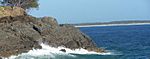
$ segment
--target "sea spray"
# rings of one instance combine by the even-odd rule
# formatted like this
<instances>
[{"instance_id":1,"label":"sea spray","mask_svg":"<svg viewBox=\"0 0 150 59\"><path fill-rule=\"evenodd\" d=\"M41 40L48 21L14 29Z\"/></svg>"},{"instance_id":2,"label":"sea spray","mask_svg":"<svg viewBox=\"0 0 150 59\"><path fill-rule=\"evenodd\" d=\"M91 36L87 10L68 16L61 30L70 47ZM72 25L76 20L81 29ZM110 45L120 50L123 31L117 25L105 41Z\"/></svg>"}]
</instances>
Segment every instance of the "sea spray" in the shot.
<instances>
[{"instance_id":1,"label":"sea spray","mask_svg":"<svg viewBox=\"0 0 150 59\"><path fill-rule=\"evenodd\" d=\"M69 57L73 58L77 57L73 54L84 54L82 55L86 54L87 56L87 54L91 55L89 54L103 55L109 55L113 54L109 52L107 53L99 53L92 51L88 51L84 49L80 48L82 49L76 49L72 50L68 48L62 47L56 47L58 48L52 47L51 46L41 43L42 49L33 49L26 53L23 53L17 56L12 56L8 58L3 58L6 59L43 59L41 58L45 59L43 58L50 59L58 59L58 57L62 58L63 57ZM64 49L67 51L65 52L63 52L59 50Z\"/></svg>"}]
</instances>

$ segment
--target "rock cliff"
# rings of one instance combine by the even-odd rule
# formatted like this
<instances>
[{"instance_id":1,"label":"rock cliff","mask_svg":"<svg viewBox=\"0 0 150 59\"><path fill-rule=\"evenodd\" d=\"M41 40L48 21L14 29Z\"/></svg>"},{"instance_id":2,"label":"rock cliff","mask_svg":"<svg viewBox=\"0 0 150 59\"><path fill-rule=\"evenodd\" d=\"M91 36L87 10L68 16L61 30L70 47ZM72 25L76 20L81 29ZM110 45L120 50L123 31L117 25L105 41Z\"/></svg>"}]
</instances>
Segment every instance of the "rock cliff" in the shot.
<instances>
[{"instance_id":1,"label":"rock cliff","mask_svg":"<svg viewBox=\"0 0 150 59\"><path fill-rule=\"evenodd\" d=\"M46 43L51 46L55 47L62 46L72 49L82 48L86 49L90 51L102 52L106 52L102 49L97 48L93 41L86 35L81 32L80 31L79 29L72 26L66 25L62 25L60 26L57 22L55 18L49 17L37 18L29 15L23 14L24 15L16 16L12 16L8 15L0 18L0 56L5 57L11 56L12 55L16 55L25 52L27 52L33 48L38 49L42 48L41 47L39 44L40 43Z\"/></svg>"}]
</instances>

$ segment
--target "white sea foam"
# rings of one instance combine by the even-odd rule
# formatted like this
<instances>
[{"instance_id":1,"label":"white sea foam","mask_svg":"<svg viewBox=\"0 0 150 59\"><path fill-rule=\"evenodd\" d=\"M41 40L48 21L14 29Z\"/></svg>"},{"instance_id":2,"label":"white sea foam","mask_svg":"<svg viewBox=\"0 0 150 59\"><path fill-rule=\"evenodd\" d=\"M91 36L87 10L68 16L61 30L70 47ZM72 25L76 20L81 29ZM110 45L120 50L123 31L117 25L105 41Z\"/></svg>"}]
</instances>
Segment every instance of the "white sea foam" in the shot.
<instances>
[{"instance_id":1,"label":"white sea foam","mask_svg":"<svg viewBox=\"0 0 150 59\"><path fill-rule=\"evenodd\" d=\"M77 27L91 27L104 26L120 26L133 25L145 25L150 24L150 23L132 23L128 24L112 24L100 25L80 25L82 26L78 25L80 26L74 26Z\"/></svg>"},{"instance_id":2,"label":"white sea foam","mask_svg":"<svg viewBox=\"0 0 150 59\"><path fill-rule=\"evenodd\" d=\"M58 57L59 56L63 56L76 57L76 56L72 54L92 54L105 55L109 55L113 54L109 52L105 53L99 53L91 51L87 51L87 50L80 48L82 49L78 49L72 50L68 48L63 47L59 47L57 48L51 47L48 45L42 43L42 45L41 43L42 49L35 49L28 51L30 52L19 54L21 55L16 56L12 56L8 58L3 58L6 59L25 59L23 58L29 56L27 57L31 56L30 57L29 59L34 59L34 57L41 56L47 56L50 58L48 59L55 58L57 54ZM63 52L59 50L64 49L67 51L65 52Z\"/></svg>"}]
</instances>

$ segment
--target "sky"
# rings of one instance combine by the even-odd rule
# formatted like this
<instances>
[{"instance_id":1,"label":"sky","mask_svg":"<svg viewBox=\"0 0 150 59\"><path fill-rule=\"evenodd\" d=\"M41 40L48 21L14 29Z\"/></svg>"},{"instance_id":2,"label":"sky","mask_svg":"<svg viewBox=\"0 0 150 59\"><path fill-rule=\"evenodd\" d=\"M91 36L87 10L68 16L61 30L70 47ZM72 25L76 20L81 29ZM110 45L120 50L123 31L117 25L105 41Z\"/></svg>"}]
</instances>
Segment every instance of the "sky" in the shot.
<instances>
[{"instance_id":1,"label":"sky","mask_svg":"<svg viewBox=\"0 0 150 59\"><path fill-rule=\"evenodd\" d=\"M49 16L56 18L59 23L85 23L102 22L118 21L135 20L150 20L150 0L39 0L39 3L40 5L38 10L31 10L29 13L34 16L38 17Z\"/></svg>"}]
</instances>

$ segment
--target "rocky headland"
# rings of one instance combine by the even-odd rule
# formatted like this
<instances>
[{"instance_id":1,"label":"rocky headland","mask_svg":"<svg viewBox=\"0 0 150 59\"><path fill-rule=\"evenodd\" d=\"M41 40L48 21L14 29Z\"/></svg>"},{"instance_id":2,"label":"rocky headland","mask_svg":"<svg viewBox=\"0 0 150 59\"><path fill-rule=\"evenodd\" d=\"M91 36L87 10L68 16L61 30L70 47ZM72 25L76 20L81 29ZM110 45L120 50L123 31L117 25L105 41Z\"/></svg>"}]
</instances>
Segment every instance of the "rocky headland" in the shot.
<instances>
[{"instance_id":1,"label":"rocky headland","mask_svg":"<svg viewBox=\"0 0 150 59\"><path fill-rule=\"evenodd\" d=\"M54 47L63 46L67 48L73 49L82 48L86 49L90 51L101 52L105 52L103 49L97 48L95 44L88 36L83 33L77 28L73 27L75 26L65 25L59 25L54 17L49 17L37 18L27 14L23 9L16 7L0 7L0 56L3 57L8 57L12 55L17 55L22 53L27 52L30 50L32 50L32 48L39 49L41 48L40 43L46 43L51 46Z\"/></svg>"}]
</instances>

